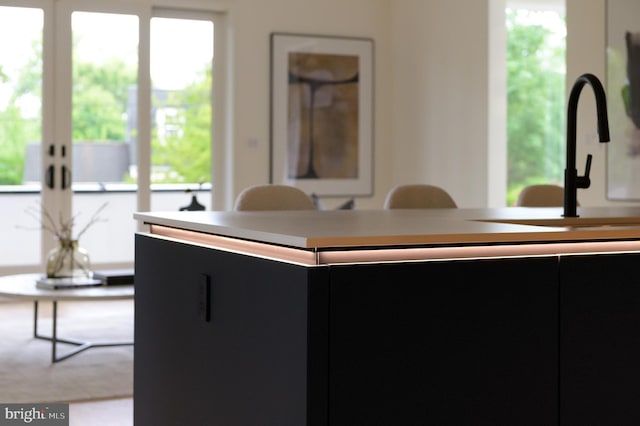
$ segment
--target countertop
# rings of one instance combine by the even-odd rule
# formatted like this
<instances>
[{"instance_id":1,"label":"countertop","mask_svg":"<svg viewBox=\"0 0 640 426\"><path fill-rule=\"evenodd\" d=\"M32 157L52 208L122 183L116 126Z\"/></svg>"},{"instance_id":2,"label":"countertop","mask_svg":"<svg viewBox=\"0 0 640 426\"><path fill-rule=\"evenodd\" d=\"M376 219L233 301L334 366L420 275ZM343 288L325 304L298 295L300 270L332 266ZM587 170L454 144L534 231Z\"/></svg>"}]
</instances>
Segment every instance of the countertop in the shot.
<instances>
[{"instance_id":1,"label":"countertop","mask_svg":"<svg viewBox=\"0 0 640 426\"><path fill-rule=\"evenodd\" d=\"M302 249L313 249L317 250L343 248L463 246L468 245L571 242L630 241L640 240L640 207L578 207L579 218L563 218L563 208L508 207L503 208L469 209L349 210L234 212L230 211L136 212L134 218L147 224L212 235Z\"/></svg>"}]
</instances>

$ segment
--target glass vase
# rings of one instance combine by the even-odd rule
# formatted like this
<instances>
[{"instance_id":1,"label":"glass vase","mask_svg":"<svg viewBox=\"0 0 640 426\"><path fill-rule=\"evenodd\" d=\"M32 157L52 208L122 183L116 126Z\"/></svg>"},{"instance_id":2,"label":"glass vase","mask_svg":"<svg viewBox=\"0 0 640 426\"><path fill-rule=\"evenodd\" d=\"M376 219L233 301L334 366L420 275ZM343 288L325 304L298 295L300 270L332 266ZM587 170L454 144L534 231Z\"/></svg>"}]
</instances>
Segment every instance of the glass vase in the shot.
<instances>
[{"instance_id":1,"label":"glass vase","mask_svg":"<svg viewBox=\"0 0 640 426\"><path fill-rule=\"evenodd\" d=\"M46 272L48 278L92 278L92 273L90 267L90 258L88 252L83 248L78 245L78 240L72 239L59 239L57 247L53 248L47 255Z\"/></svg>"}]
</instances>

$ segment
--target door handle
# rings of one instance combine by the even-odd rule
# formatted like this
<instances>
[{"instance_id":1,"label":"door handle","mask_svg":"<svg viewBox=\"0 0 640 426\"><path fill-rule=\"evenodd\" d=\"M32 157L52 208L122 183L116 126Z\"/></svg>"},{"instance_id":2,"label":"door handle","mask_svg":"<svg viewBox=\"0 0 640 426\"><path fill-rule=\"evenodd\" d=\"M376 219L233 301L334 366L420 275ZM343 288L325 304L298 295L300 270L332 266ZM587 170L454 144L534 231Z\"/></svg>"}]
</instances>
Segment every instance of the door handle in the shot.
<instances>
[{"instance_id":1,"label":"door handle","mask_svg":"<svg viewBox=\"0 0 640 426\"><path fill-rule=\"evenodd\" d=\"M64 164L61 169L61 189L64 189L63 190L68 188L71 181L71 172Z\"/></svg>"},{"instance_id":2,"label":"door handle","mask_svg":"<svg viewBox=\"0 0 640 426\"><path fill-rule=\"evenodd\" d=\"M46 170L45 175L45 182L46 186L50 189L54 189L54 175L55 177L54 171L54 167L53 165L49 165Z\"/></svg>"}]
</instances>

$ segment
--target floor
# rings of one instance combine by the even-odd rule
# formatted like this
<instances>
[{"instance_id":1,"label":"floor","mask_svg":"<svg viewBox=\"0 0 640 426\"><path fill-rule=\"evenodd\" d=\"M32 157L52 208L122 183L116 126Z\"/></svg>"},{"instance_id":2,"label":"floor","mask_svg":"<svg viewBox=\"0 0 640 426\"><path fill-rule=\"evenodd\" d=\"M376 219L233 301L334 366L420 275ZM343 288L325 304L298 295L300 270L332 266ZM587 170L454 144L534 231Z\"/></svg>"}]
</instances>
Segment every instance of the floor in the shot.
<instances>
[{"instance_id":1,"label":"floor","mask_svg":"<svg viewBox=\"0 0 640 426\"><path fill-rule=\"evenodd\" d=\"M117 399L97 401L90 401L69 404L69 426L133 426L133 398L126 398L124 399Z\"/></svg>"},{"instance_id":2,"label":"floor","mask_svg":"<svg viewBox=\"0 0 640 426\"><path fill-rule=\"evenodd\" d=\"M133 426L133 397L125 398L98 400L91 400L73 403L69 404L69 426ZM32 303L13 303L14 299L6 299L1 302L7 302L2 305L3 320L6 320L6 316L13 316L19 318L24 316L31 318ZM102 309L112 309L115 302L109 302L109 304L104 304L101 303L91 304L90 308L95 311ZM50 308L50 304L43 304L40 308L40 313L41 317L51 316ZM58 314L62 316L73 307L68 304L64 304L59 307ZM87 302L82 302L86 307Z\"/></svg>"}]
</instances>

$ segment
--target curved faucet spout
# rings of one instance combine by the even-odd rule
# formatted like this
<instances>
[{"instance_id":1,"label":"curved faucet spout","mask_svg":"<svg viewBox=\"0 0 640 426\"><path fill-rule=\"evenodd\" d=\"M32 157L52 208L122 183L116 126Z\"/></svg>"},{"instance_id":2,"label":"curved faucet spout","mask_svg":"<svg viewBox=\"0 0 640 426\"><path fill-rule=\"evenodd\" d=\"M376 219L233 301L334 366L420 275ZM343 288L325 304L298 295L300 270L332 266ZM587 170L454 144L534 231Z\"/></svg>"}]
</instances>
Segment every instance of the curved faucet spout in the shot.
<instances>
[{"instance_id":1,"label":"curved faucet spout","mask_svg":"<svg viewBox=\"0 0 640 426\"><path fill-rule=\"evenodd\" d=\"M564 191L564 217L578 217L577 212L577 188L588 188L590 185L589 172L591 160L591 153L587 158L587 164L584 176L578 176L576 168L576 155L577 147L576 134L578 101L580 93L585 84L589 84L593 89L595 97L597 112L597 122L599 138L600 142L610 142L608 117L605 92L601 83L595 75L587 73L582 75L576 80L569 96L567 120L566 161Z\"/></svg>"}]
</instances>

